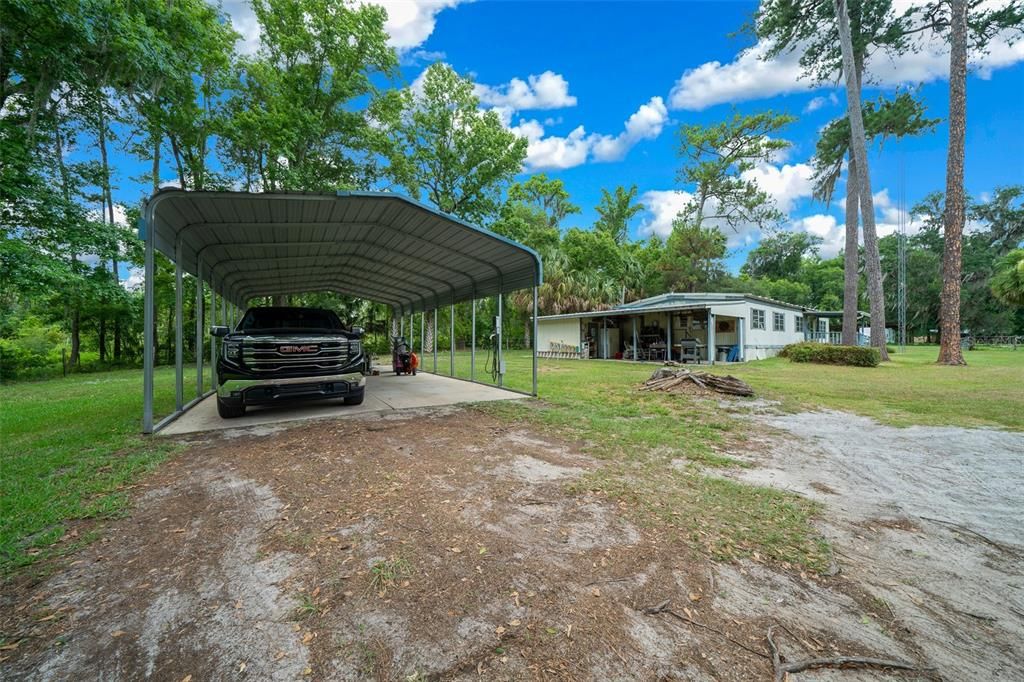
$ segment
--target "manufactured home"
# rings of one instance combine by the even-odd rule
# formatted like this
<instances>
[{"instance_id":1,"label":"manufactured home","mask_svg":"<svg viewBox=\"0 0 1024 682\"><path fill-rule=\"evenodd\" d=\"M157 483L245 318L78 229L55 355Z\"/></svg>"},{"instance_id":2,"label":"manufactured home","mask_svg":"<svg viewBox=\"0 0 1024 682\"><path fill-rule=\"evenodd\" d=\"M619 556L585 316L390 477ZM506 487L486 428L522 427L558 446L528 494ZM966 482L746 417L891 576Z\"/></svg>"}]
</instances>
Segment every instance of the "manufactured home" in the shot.
<instances>
[{"instance_id":1,"label":"manufactured home","mask_svg":"<svg viewBox=\"0 0 1024 682\"><path fill-rule=\"evenodd\" d=\"M731 293L668 293L620 305L606 310L543 316L538 317L538 354L543 357L618 359L659 361L668 360L702 362L736 362L772 357L787 344L808 340L839 344L839 333L830 331L830 320L841 317L840 313L821 311L754 295Z\"/></svg>"}]
</instances>

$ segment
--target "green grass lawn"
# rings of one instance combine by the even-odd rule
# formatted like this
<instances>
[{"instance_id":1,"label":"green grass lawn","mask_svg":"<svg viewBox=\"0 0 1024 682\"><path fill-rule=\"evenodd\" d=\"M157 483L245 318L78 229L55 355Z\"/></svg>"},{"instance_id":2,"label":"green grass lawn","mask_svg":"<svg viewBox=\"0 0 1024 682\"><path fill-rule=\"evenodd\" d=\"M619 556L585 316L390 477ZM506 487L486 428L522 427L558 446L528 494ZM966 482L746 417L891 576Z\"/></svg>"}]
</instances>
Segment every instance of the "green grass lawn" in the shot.
<instances>
[{"instance_id":1,"label":"green grass lawn","mask_svg":"<svg viewBox=\"0 0 1024 682\"><path fill-rule=\"evenodd\" d=\"M937 346L917 346L891 355L891 361L875 368L839 367L790 362L777 358L738 365L716 366L715 371L726 372L745 380L766 396L780 400L787 409L817 409L824 407L861 414L894 426L929 425L979 426L1024 430L1024 349L988 348L965 352L967 367L936 366Z\"/></svg>"},{"instance_id":2,"label":"green grass lawn","mask_svg":"<svg viewBox=\"0 0 1024 682\"><path fill-rule=\"evenodd\" d=\"M724 558L754 554L820 569L827 560L827 552L810 525L818 507L798 495L734 483L717 472L742 465L726 452L743 448L749 426L720 409L715 399L637 392L637 386L653 371L653 365L615 361L540 360L540 403L514 401L493 403L480 407L494 415L576 441L603 466L574 486L622 501L640 521L672 528L699 549ZM92 539L88 524L73 542L64 537L76 520L111 517L123 513L128 498L126 487L169 455L172 445L140 436L141 370L124 370L0 386L0 572L5 574ZM748 380L762 396L778 399L786 409L836 408L870 416L894 425L939 424L1024 429L1024 351L988 349L967 353L968 367L936 367L935 347L913 348L876 369L795 364L777 359L713 368ZM505 387L531 391L531 356L527 351L508 352ZM173 374L171 368L158 369L156 387L156 414L169 414L173 404ZM456 353L456 377L469 378L470 354ZM484 379L486 352L477 356L477 379ZM438 354L438 373L448 374L448 355ZM423 368L431 369L434 361L423 357Z\"/></svg>"},{"instance_id":3,"label":"green grass lawn","mask_svg":"<svg viewBox=\"0 0 1024 682\"><path fill-rule=\"evenodd\" d=\"M136 369L74 375L70 377L0 386L0 576L21 565L28 565L57 551L53 544L65 535L68 520L111 517L122 512L128 496L122 488L161 461L171 449L170 444L141 436L142 372ZM156 413L166 414L173 410L173 368L159 368L156 377ZM62 543L59 551L65 551L76 543ZM76 540L86 542L90 537L86 534Z\"/></svg>"}]
</instances>

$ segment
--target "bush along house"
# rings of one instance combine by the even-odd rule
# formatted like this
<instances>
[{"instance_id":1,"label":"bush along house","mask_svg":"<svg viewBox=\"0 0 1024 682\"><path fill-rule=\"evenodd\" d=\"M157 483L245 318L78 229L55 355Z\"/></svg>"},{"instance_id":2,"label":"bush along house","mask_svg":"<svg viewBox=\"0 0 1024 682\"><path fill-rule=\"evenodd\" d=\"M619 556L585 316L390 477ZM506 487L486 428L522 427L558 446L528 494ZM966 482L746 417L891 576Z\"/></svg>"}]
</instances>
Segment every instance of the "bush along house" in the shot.
<instances>
[{"instance_id":1,"label":"bush along house","mask_svg":"<svg viewBox=\"0 0 1024 682\"><path fill-rule=\"evenodd\" d=\"M538 353L540 357L696 362L738 362L775 356L785 345L806 340L840 344L840 333L830 331L830 319L841 321L841 312L821 311L754 295L734 293L668 293L598 311L542 316L538 319Z\"/></svg>"}]
</instances>

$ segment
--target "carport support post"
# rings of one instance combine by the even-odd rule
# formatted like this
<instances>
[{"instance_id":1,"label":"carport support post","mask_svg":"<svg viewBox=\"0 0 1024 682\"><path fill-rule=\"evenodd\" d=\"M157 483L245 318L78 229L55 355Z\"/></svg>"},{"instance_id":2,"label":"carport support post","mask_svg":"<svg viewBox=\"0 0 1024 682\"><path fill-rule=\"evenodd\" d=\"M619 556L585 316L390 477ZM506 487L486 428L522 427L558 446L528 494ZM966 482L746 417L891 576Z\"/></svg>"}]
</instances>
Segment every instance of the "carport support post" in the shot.
<instances>
[{"instance_id":1,"label":"carport support post","mask_svg":"<svg viewBox=\"0 0 1024 682\"><path fill-rule=\"evenodd\" d=\"M204 298L204 283L202 277L202 262L197 263L195 311L196 316L195 337L196 381L196 397L199 398L203 392L203 369L204 353L203 336Z\"/></svg>"},{"instance_id":2,"label":"carport support post","mask_svg":"<svg viewBox=\"0 0 1024 682\"><path fill-rule=\"evenodd\" d=\"M502 332L503 326L503 294L499 291L497 298L497 310L498 314L497 335L497 347L495 359L497 374L497 382L499 387L503 387L502 356L502 346L503 336Z\"/></svg>"},{"instance_id":3,"label":"carport support post","mask_svg":"<svg viewBox=\"0 0 1024 682\"><path fill-rule=\"evenodd\" d=\"M144 347L143 351L144 363L144 387L143 432L147 434L152 433L153 429L154 367L154 322L155 314L154 305L155 301L154 290L154 229L151 206L152 202L148 202L140 227L144 232L145 241L144 264Z\"/></svg>"},{"instance_id":4,"label":"carport support post","mask_svg":"<svg viewBox=\"0 0 1024 682\"><path fill-rule=\"evenodd\" d=\"M182 411L184 405L183 374L183 270L181 264L182 253L180 239L175 248L175 403L177 412Z\"/></svg>"},{"instance_id":5,"label":"carport support post","mask_svg":"<svg viewBox=\"0 0 1024 682\"><path fill-rule=\"evenodd\" d=\"M438 310L435 308L432 313L432 328L433 326L432 342L433 373L437 374L437 348L438 344L437 337L437 314Z\"/></svg>"},{"instance_id":6,"label":"carport support post","mask_svg":"<svg viewBox=\"0 0 1024 682\"><path fill-rule=\"evenodd\" d=\"M533 301L532 348L532 393L535 398L538 394L538 313L538 286L533 286Z\"/></svg>"},{"instance_id":7,"label":"carport support post","mask_svg":"<svg viewBox=\"0 0 1024 682\"><path fill-rule=\"evenodd\" d=\"M470 380L475 382L475 352L476 330L476 299L473 297L471 309L471 345L470 368Z\"/></svg>"},{"instance_id":8,"label":"carport support post","mask_svg":"<svg viewBox=\"0 0 1024 682\"><path fill-rule=\"evenodd\" d=\"M420 354L422 357L425 353L425 311L421 311L421 337Z\"/></svg>"},{"instance_id":9,"label":"carport support post","mask_svg":"<svg viewBox=\"0 0 1024 682\"><path fill-rule=\"evenodd\" d=\"M455 377L455 306L453 302L450 309L450 376Z\"/></svg>"},{"instance_id":10,"label":"carport support post","mask_svg":"<svg viewBox=\"0 0 1024 682\"><path fill-rule=\"evenodd\" d=\"M211 377L210 381L212 389L216 389L216 377L217 345L216 337L211 336L210 347L210 367ZM210 305L211 326L217 325L217 311L216 294L214 290L212 276L211 274L210 290Z\"/></svg>"}]
</instances>

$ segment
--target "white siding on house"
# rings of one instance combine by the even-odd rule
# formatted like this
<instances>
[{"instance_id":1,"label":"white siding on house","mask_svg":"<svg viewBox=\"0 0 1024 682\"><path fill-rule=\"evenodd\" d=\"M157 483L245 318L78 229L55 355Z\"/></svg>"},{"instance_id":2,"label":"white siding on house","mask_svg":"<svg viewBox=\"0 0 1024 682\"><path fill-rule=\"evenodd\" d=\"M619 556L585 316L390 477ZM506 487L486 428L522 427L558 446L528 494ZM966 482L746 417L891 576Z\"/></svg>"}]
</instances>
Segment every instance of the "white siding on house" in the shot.
<instances>
[{"instance_id":1,"label":"white siding on house","mask_svg":"<svg viewBox=\"0 0 1024 682\"><path fill-rule=\"evenodd\" d=\"M550 351L552 342L578 347L581 341L580 334L580 321L577 317L568 319L538 320L538 341L537 350L542 351Z\"/></svg>"},{"instance_id":2,"label":"white siding on house","mask_svg":"<svg viewBox=\"0 0 1024 682\"><path fill-rule=\"evenodd\" d=\"M746 360L764 359L774 356L786 345L797 342L802 341L804 337L803 332L796 331L796 326L795 318L803 314L788 307L776 306L766 302L759 302L746 305L746 315L749 320L753 320L753 309L764 311L765 329L754 329L752 324L748 325L746 332L745 347ZM776 313L783 315L784 325L784 331L774 331L774 318Z\"/></svg>"}]
</instances>

